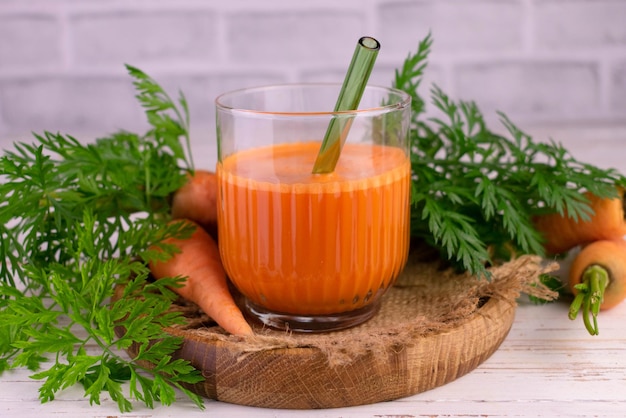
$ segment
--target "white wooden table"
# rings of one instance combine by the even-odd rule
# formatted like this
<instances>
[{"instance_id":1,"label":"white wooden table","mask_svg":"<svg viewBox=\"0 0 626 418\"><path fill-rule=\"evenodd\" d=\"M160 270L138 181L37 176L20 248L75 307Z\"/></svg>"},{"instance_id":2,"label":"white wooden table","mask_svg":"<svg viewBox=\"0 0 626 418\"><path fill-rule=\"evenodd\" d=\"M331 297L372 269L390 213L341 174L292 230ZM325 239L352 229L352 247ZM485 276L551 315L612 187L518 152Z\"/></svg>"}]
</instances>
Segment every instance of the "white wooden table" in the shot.
<instances>
[{"instance_id":1,"label":"white wooden table","mask_svg":"<svg viewBox=\"0 0 626 418\"><path fill-rule=\"evenodd\" d=\"M581 318L571 322L567 317L567 302L558 301L548 305L538 306L520 302L511 331L496 353L472 372L444 386L406 398L377 404L335 409L295 411L252 408L207 400L205 410L201 411L182 395L171 407L159 406L152 410L137 404L132 413L120 414L115 403L104 397L101 405L90 405L78 386L61 393L53 402L41 404L37 397L40 382L32 381L27 370L17 370L0 376L0 417L38 418L51 417L175 417L273 417L316 418L384 417L388 418L431 417L626 417L626 302L600 315L600 335L592 337L585 331Z\"/></svg>"}]
</instances>

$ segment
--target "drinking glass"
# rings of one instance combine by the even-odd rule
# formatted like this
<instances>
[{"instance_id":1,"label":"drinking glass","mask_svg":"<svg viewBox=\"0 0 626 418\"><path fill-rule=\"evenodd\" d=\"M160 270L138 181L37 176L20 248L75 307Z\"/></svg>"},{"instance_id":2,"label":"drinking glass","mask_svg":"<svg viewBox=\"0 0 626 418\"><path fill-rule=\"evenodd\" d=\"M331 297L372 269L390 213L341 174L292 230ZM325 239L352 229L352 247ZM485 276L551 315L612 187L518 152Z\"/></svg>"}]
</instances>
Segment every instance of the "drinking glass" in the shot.
<instances>
[{"instance_id":1,"label":"drinking glass","mask_svg":"<svg viewBox=\"0 0 626 418\"><path fill-rule=\"evenodd\" d=\"M218 244L225 269L231 281L244 297L244 313L252 319L272 328L306 332L339 330L359 324L369 319L377 312L382 295L394 282L407 261L409 242L409 217L411 174L409 150L410 96L400 90L367 85L357 110L332 112L341 84L317 83L264 86L228 92L216 98L216 120L218 147ZM340 124L343 146L334 172L313 175L312 169L328 126L333 119Z\"/></svg>"}]
</instances>

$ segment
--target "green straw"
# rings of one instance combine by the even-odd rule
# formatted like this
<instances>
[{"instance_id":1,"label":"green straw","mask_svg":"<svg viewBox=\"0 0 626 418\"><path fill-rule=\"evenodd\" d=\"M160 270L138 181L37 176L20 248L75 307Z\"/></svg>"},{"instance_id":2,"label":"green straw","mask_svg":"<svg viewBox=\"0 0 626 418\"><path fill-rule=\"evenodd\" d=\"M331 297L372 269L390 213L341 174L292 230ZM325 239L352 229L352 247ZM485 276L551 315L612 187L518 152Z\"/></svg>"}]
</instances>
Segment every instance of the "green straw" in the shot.
<instances>
[{"instance_id":1,"label":"green straw","mask_svg":"<svg viewBox=\"0 0 626 418\"><path fill-rule=\"evenodd\" d=\"M371 37L361 37L358 42L333 112L351 111L357 109L373 67L380 48L379 42ZM331 119L314 165L313 174L333 173L352 122L353 115L347 115L336 115Z\"/></svg>"}]
</instances>

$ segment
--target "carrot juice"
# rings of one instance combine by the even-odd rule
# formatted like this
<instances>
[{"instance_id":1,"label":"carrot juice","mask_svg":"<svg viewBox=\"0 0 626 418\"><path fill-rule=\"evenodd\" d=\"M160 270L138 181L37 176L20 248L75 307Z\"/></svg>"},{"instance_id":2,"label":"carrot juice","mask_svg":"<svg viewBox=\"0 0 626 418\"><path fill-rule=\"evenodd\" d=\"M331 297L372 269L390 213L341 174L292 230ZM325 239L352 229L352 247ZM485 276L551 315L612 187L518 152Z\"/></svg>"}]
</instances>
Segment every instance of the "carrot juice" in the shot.
<instances>
[{"instance_id":1,"label":"carrot juice","mask_svg":"<svg viewBox=\"0 0 626 418\"><path fill-rule=\"evenodd\" d=\"M320 146L319 141L274 144L236 152L223 158L217 166L219 187L218 204L219 245L224 266L231 280L248 301L266 310L297 315L328 315L362 308L374 302L392 284L407 260L409 236L410 161L404 148L362 143L346 143L334 172L327 174L310 174Z\"/></svg>"}]
</instances>

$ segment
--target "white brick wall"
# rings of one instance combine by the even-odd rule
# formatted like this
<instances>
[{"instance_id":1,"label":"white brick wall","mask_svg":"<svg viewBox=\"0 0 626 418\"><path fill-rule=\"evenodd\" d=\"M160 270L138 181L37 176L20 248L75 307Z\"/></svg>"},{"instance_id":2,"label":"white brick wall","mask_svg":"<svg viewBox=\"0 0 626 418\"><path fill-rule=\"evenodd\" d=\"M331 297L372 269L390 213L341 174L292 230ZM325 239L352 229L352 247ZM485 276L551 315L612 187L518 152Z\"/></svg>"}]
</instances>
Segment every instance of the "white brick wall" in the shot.
<instances>
[{"instance_id":1,"label":"white brick wall","mask_svg":"<svg viewBox=\"0 0 626 418\"><path fill-rule=\"evenodd\" d=\"M207 10L127 10L111 10L70 13L67 24L70 32L69 48L75 66L81 68L97 69L103 67L108 67L132 60L136 63L147 62L161 62L165 63L174 61L199 62L208 62L217 60L216 51L210 47L212 40L217 37L217 32L215 12Z\"/></svg>"},{"instance_id":2,"label":"white brick wall","mask_svg":"<svg viewBox=\"0 0 626 418\"><path fill-rule=\"evenodd\" d=\"M475 100L493 121L497 109L531 132L552 137L579 151L589 150L592 143L598 147L588 154L602 164L615 163L626 171L626 113L626 0L318 0L314 1L256 0L207 1L203 0L0 0L0 147L7 148L11 139L29 140L31 131L54 130L88 138L122 128L136 130L146 127L123 64L127 62L148 72L174 93L180 88L190 100L195 151L213 156L213 98L222 91L253 85L284 82L342 80L357 39L365 33L376 37L383 46L370 82L389 86L395 68L430 30L434 43L424 89L433 81L454 97Z\"/></svg>"},{"instance_id":3,"label":"white brick wall","mask_svg":"<svg viewBox=\"0 0 626 418\"><path fill-rule=\"evenodd\" d=\"M4 15L0 14L0 64L0 71L19 71L25 68L37 66L43 70L50 69L60 69L62 65L62 45L60 41L62 37L62 24L55 16L49 14L27 11L27 12Z\"/></svg>"}]
</instances>

